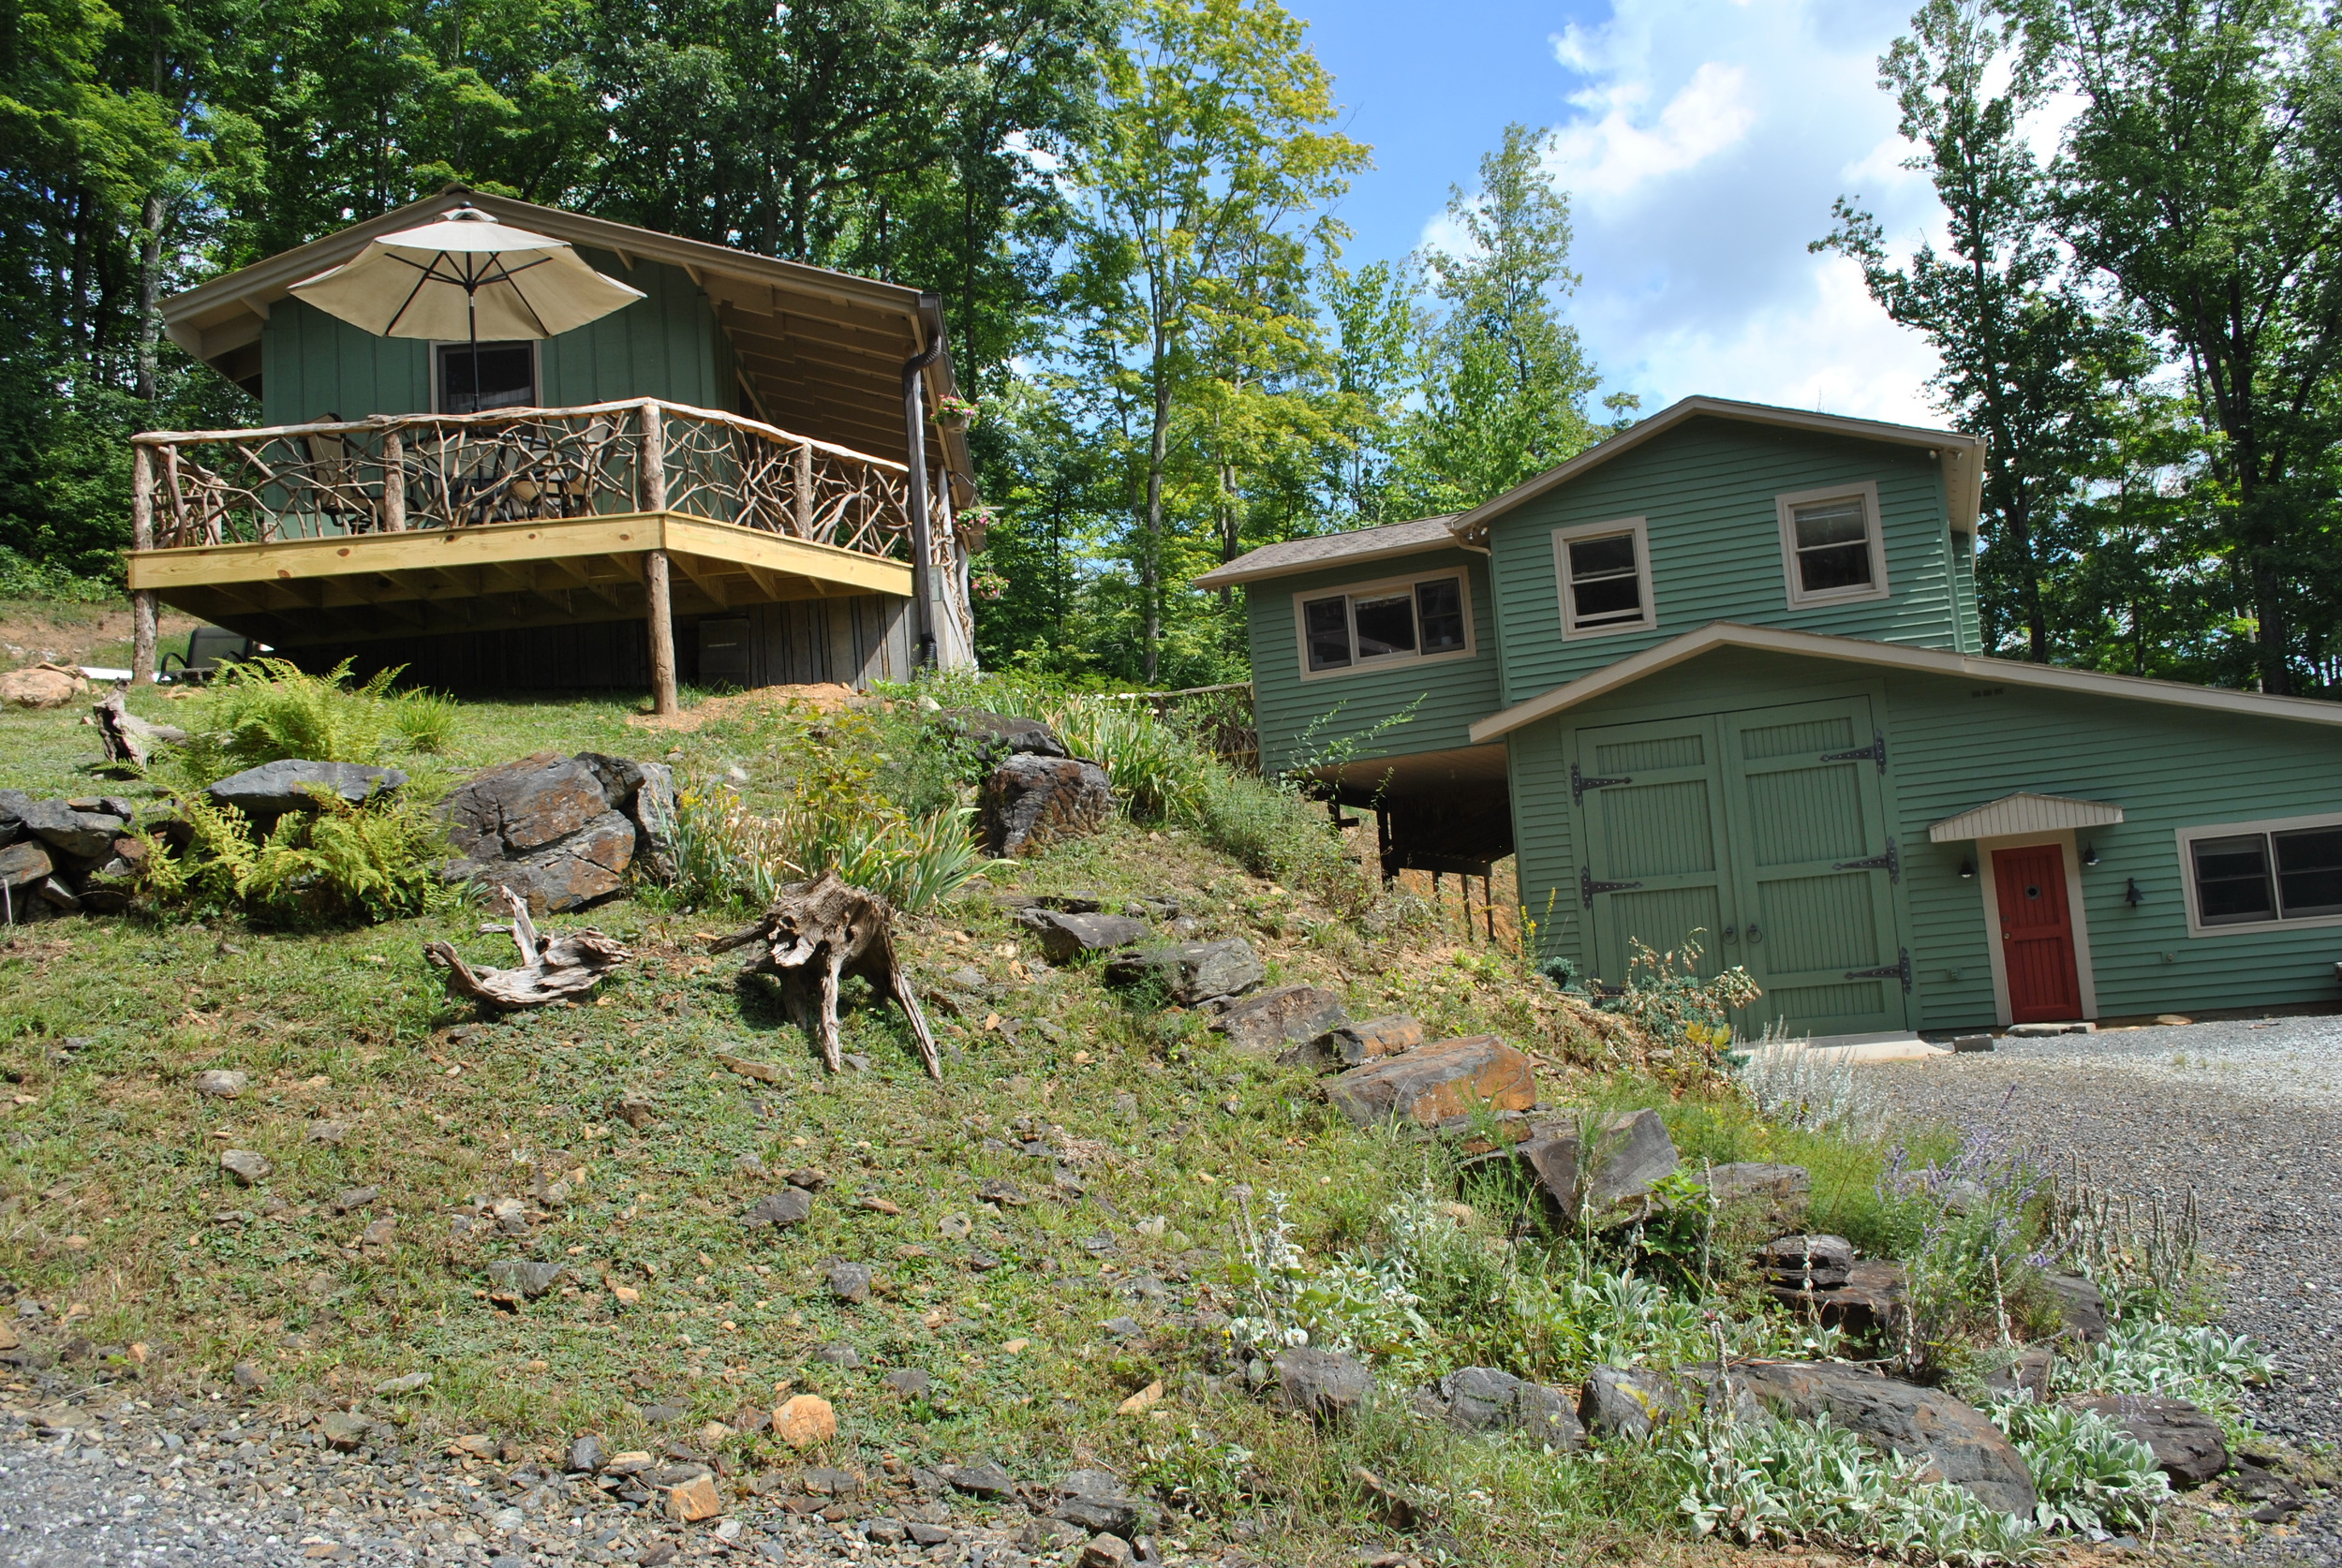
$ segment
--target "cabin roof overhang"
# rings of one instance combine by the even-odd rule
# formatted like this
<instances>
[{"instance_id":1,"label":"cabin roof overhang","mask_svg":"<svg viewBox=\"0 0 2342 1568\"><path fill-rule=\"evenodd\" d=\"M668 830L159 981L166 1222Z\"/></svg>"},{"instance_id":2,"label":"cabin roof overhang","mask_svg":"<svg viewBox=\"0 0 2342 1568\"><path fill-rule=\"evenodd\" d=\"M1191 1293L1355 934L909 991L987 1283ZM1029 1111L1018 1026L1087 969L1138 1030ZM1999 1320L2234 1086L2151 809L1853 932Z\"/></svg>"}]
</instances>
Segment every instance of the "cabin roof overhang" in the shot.
<instances>
[{"instance_id":1,"label":"cabin roof overhang","mask_svg":"<svg viewBox=\"0 0 2342 1568\"><path fill-rule=\"evenodd\" d=\"M2116 804L2019 791L1929 825L1930 842L1944 843L2112 826L2125 821L2124 808Z\"/></svg>"},{"instance_id":2,"label":"cabin roof overhang","mask_svg":"<svg viewBox=\"0 0 2342 1568\"><path fill-rule=\"evenodd\" d=\"M1192 586L1206 591L1263 580L1458 548L1460 543L1449 529L1450 517L1445 515L1373 527L1282 541L1263 546L1194 579Z\"/></svg>"},{"instance_id":3,"label":"cabin roof overhang","mask_svg":"<svg viewBox=\"0 0 2342 1568\"><path fill-rule=\"evenodd\" d=\"M289 297L292 285L350 259L379 235L418 225L466 205L575 245L615 254L625 268L645 259L681 268L706 295L719 328L730 340L757 418L895 462L906 460L902 365L933 342L947 345L924 373L927 407L958 392L941 302L916 288L752 254L554 208L452 186L435 195L231 272L162 301L164 330L183 349L254 392L259 389L261 331L273 306ZM956 504L975 499L973 465L962 432L930 425L930 455L956 483Z\"/></svg>"},{"instance_id":4,"label":"cabin roof overhang","mask_svg":"<svg viewBox=\"0 0 2342 1568\"><path fill-rule=\"evenodd\" d=\"M1468 732L1475 744L1493 740L1719 648L1775 653L2093 697L2137 702L2259 718L2275 718L2342 728L2342 703L2216 689L2186 684L1958 654L1944 650L1717 621L1642 651L1475 722Z\"/></svg>"},{"instance_id":5,"label":"cabin roof overhang","mask_svg":"<svg viewBox=\"0 0 2342 1568\"><path fill-rule=\"evenodd\" d=\"M1448 525L1459 540L1469 545L1485 545L1489 525L1500 516L1697 418L1713 418L1819 435L1842 436L1927 450L1941 465L1950 524L1955 530L1973 534L1980 512L1984 443L1979 436L1953 431L1911 426L1697 395L1685 398L1482 505L1450 518Z\"/></svg>"}]
</instances>

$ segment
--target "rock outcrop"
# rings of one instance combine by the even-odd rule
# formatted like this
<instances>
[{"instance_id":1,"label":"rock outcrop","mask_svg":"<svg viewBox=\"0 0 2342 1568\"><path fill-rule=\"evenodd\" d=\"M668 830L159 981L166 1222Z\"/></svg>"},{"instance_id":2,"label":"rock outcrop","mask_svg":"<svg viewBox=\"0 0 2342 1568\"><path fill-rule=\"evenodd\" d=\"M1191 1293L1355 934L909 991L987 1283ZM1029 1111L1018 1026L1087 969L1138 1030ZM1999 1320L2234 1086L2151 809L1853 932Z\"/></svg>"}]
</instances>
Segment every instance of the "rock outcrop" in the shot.
<instances>
[{"instance_id":1,"label":"rock outcrop","mask_svg":"<svg viewBox=\"0 0 2342 1568\"><path fill-rule=\"evenodd\" d=\"M233 806L257 822L277 818L291 810L317 810L324 798L338 798L348 805L359 805L407 784L408 776L396 768L303 760L279 760L262 763L214 782L206 791L215 803Z\"/></svg>"},{"instance_id":2,"label":"rock outcrop","mask_svg":"<svg viewBox=\"0 0 2342 1568\"><path fill-rule=\"evenodd\" d=\"M1327 1098L1356 1125L1367 1126L1396 1117L1428 1126L1483 1109L1497 1112L1525 1110L1535 1103L1535 1087L1528 1060L1519 1053L1490 1034L1438 1042L1356 1068L1330 1081Z\"/></svg>"},{"instance_id":3,"label":"rock outcrop","mask_svg":"<svg viewBox=\"0 0 2342 1568\"><path fill-rule=\"evenodd\" d=\"M1945 1479L1961 1486L1991 1507L2030 1519L2038 1498L2024 1461L1983 1413L1949 1394L1882 1377L1856 1365L1826 1362L1753 1363L1731 1368L1731 1377L1774 1415L1809 1423L1825 1414L1834 1423L1901 1455L1925 1457Z\"/></svg>"},{"instance_id":4,"label":"rock outcrop","mask_svg":"<svg viewBox=\"0 0 2342 1568\"><path fill-rule=\"evenodd\" d=\"M671 772L663 764L641 762L589 753L571 758L545 751L484 771L452 793L439 808L457 857L441 869L444 880L513 889L536 914L577 910L620 891L641 848L665 852L665 835L672 830L674 792ZM648 831L635 819L638 812L654 824Z\"/></svg>"},{"instance_id":5,"label":"rock outcrop","mask_svg":"<svg viewBox=\"0 0 2342 1568\"><path fill-rule=\"evenodd\" d=\"M1254 950L1242 939L1233 938L1216 941L1148 945L1120 953L1109 959L1103 975L1107 984L1125 986L1159 984L1168 1001L1186 1007L1244 994L1258 984L1267 972Z\"/></svg>"},{"instance_id":6,"label":"rock outcrop","mask_svg":"<svg viewBox=\"0 0 2342 1568\"><path fill-rule=\"evenodd\" d=\"M1272 1058L1284 1054L1289 1046L1309 1043L1346 1020L1346 1008L1339 994L1314 985L1295 984L1258 992L1228 1006L1214 1021L1210 1028L1224 1034L1232 1047L1251 1057Z\"/></svg>"},{"instance_id":7,"label":"rock outcrop","mask_svg":"<svg viewBox=\"0 0 2342 1568\"><path fill-rule=\"evenodd\" d=\"M1007 757L989 773L981 791L982 829L987 853L1002 858L1015 858L1043 850L1052 844L1089 836L1104 826L1115 807L1112 788L1105 771L1093 762L1019 751Z\"/></svg>"}]
</instances>

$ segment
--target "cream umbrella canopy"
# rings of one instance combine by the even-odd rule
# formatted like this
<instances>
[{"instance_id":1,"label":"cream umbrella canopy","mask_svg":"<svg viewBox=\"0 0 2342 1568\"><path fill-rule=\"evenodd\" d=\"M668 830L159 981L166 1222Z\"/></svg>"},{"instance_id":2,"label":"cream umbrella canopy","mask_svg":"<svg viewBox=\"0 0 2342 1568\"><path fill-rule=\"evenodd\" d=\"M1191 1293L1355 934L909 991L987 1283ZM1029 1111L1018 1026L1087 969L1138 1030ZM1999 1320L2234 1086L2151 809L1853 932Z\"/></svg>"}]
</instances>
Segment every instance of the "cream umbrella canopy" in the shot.
<instances>
[{"instance_id":1,"label":"cream umbrella canopy","mask_svg":"<svg viewBox=\"0 0 2342 1568\"><path fill-rule=\"evenodd\" d=\"M464 337L470 343L475 403L479 395L479 344L483 333L491 340L541 340L572 330L646 296L592 269L565 242L503 224L484 211L466 205L429 224L379 236L352 260L290 287L293 295L375 335L447 341Z\"/></svg>"}]
</instances>

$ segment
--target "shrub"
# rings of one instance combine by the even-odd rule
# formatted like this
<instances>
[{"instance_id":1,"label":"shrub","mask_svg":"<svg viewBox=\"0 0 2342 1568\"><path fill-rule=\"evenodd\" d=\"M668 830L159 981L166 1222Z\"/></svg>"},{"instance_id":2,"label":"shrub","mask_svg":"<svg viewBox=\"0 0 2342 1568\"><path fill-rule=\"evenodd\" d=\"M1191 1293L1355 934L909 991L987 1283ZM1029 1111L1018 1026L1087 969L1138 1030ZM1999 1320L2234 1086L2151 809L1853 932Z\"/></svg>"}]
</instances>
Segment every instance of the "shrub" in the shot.
<instances>
[{"instance_id":1,"label":"shrub","mask_svg":"<svg viewBox=\"0 0 2342 1568\"><path fill-rule=\"evenodd\" d=\"M185 716L191 741L168 753L156 770L187 791L197 791L241 769L285 758L372 764L402 751L428 752L442 749L452 736L457 713L452 700L433 693L391 691L399 669L383 670L361 685L351 686L348 659L323 675L312 675L287 659L265 657L225 666Z\"/></svg>"},{"instance_id":2,"label":"shrub","mask_svg":"<svg viewBox=\"0 0 2342 1568\"><path fill-rule=\"evenodd\" d=\"M1679 1507L1696 1531L1753 1545L1767 1542L1816 1541L1912 1561L1966 1567L2020 1561L2034 1549L2038 1527L1991 1508L1959 1487L1940 1480L1923 1480L1921 1460L1878 1453L1858 1435L1823 1419L1810 1425L1761 1416L1754 1420L1682 1422L1667 1427L1659 1442L1683 1487Z\"/></svg>"},{"instance_id":3,"label":"shrub","mask_svg":"<svg viewBox=\"0 0 2342 1568\"><path fill-rule=\"evenodd\" d=\"M238 908L255 918L280 923L378 922L420 914L436 900L456 896L442 889L435 872L445 852L440 825L422 803L401 792L358 806L325 793L315 811L287 811L262 837L242 811L192 791L177 804L193 835L186 851L178 853L152 833L141 835L147 852L139 869L142 890L158 904L196 899Z\"/></svg>"},{"instance_id":4,"label":"shrub","mask_svg":"<svg viewBox=\"0 0 2342 1568\"><path fill-rule=\"evenodd\" d=\"M1707 1055L1730 1040L1729 1012L1754 1001L1762 994L1743 968L1736 967L1704 979L1698 974L1698 960L1703 951L1696 931L1686 935L1679 948L1661 954L1634 939L1623 992L1600 1003L1603 1010L1623 1015L1666 1047L1691 1046Z\"/></svg>"},{"instance_id":5,"label":"shrub","mask_svg":"<svg viewBox=\"0 0 2342 1568\"><path fill-rule=\"evenodd\" d=\"M2239 1395L2244 1386L2266 1384L2275 1374L2272 1361L2253 1339L2204 1325L2186 1326L2161 1318L2140 1316L2118 1320L2086 1355L2059 1362L2056 1385L2062 1390L2166 1395L2187 1399L2230 1424L2241 1414Z\"/></svg>"},{"instance_id":6,"label":"shrub","mask_svg":"<svg viewBox=\"0 0 2342 1568\"><path fill-rule=\"evenodd\" d=\"M923 819L911 818L875 795L842 801L829 790L799 791L770 816L751 813L728 784L701 782L679 791L674 826L675 880L648 895L689 907L770 904L782 886L835 869L844 880L886 897L897 910L919 913L947 897L987 865L970 832L971 811L956 806Z\"/></svg>"},{"instance_id":7,"label":"shrub","mask_svg":"<svg viewBox=\"0 0 2342 1568\"><path fill-rule=\"evenodd\" d=\"M1885 1126L1884 1110L1860 1080L1848 1054L1816 1052L1788 1040L1783 1028L1771 1026L1748 1054L1748 1060L1734 1071L1731 1079L1759 1116L1770 1121L1815 1134L1834 1134L1868 1142Z\"/></svg>"},{"instance_id":8,"label":"shrub","mask_svg":"<svg viewBox=\"0 0 2342 1568\"><path fill-rule=\"evenodd\" d=\"M2036 1403L2023 1396L1992 1405L1989 1416L2024 1459L2038 1496L2035 1521L2044 1530L2115 1532L2149 1524L2172 1494L2152 1449L2092 1412Z\"/></svg>"}]
</instances>

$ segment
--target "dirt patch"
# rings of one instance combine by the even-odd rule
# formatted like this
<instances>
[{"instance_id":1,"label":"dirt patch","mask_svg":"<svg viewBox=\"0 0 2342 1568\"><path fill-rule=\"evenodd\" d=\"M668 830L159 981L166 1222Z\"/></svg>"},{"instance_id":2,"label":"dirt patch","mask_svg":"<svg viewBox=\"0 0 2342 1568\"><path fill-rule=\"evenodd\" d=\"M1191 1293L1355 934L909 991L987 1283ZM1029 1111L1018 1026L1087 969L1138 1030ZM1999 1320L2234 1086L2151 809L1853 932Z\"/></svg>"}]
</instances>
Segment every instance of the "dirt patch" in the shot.
<instances>
[{"instance_id":1,"label":"dirt patch","mask_svg":"<svg viewBox=\"0 0 2342 1568\"><path fill-rule=\"evenodd\" d=\"M0 604L0 664L14 666L48 661L75 665L112 662L94 656L125 651L121 663L127 664L126 649L133 637L132 613L126 603L77 605L15 602ZM165 609L158 616L157 648L169 648L175 640L183 651L187 634L203 623L200 618Z\"/></svg>"},{"instance_id":2,"label":"dirt patch","mask_svg":"<svg viewBox=\"0 0 2342 1568\"><path fill-rule=\"evenodd\" d=\"M837 682L768 687L705 700L689 709L673 716L630 715L625 722L633 727L670 732L692 732L710 723L743 717L755 710L784 708L800 703L823 715L848 708L883 702Z\"/></svg>"}]
</instances>

